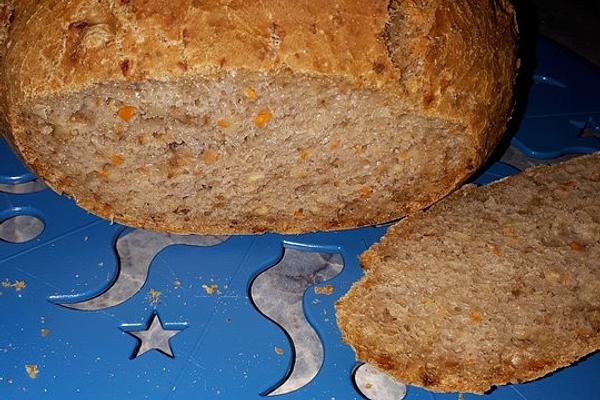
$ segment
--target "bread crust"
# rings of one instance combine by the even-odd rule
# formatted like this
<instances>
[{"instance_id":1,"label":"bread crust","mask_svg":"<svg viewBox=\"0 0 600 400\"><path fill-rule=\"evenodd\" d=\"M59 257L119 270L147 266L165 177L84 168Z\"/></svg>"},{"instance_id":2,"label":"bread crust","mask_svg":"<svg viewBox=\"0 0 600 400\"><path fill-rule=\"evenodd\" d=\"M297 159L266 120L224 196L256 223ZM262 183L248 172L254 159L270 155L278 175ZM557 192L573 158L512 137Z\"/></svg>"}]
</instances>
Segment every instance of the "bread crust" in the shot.
<instances>
[{"instance_id":1,"label":"bread crust","mask_svg":"<svg viewBox=\"0 0 600 400\"><path fill-rule=\"evenodd\" d=\"M18 115L36 99L84 91L100 83L128 83L152 80L168 82L186 78L215 78L225 71L250 71L276 76L292 73L347 80L357 87L366 87L392 94L415 113L442 118L466 126L463 134L471 142L463 169L448 175L441 189L423 188L431 197L413 204L409 198L396 215L385 216L389 221L429 205L453 190L481 165L501 138L512 109L512 88L518 64L516 49L517 34L513 9L507 0L484 2L474 0L442 1L352 0L296 2L285 0L268 0L257 2L174 0L166 8L161 0L101 0L49 1L21 0L15 4L1 67L6 88L3 107L8 127L5 134L29 166L57 192L71 195L69 188L54 177L56 171L36 162L35 152L28 145L31 129ZM138 215L128 216L95 203L93 198L77 198L78 203L96 214L133 226L178 232L215 233L254 232L258 227L251 221L244 221L233 229L215 221L199 221L196 226L164 225ZM317 221L308 226L294 228L289 222L275 223L265 229L287 232L335 229L383 222L356 218L340 221L340 227L330 226L332 221Z\"/></svg>"},{"instance_id":2,"label":"bread crust","mask_svg":"<svg viewBox=\"0 0 600 400\"><path fill-rule=\"evenodd\" d=\"M358 358L379 368L402 382L441 392L461 392L484 393L493 386L530 381L569 365L600 348L600 205L597 194L600 190L600 153L582 156L557 165L537 167L482 188L467 185L424 212L413 215L392 226L382 240L359 257L366 274L336 305L336 316L344 341L352 346Z\"/></svg>"}]
</instances>

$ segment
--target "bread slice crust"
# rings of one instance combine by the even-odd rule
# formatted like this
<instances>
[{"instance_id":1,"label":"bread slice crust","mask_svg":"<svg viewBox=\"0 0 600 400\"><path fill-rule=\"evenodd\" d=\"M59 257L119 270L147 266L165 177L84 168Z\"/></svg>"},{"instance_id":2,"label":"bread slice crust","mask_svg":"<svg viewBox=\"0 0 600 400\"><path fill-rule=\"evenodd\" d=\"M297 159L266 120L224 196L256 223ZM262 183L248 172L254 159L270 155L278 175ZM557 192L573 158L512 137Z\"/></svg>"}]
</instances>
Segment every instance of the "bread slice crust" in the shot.
<instances>
[{"instance_id":1,"label":"bread slice crust","mask_svg":"<svg viewBox=\"0 0 600 400\"><path fill-rule=\"evenodd\" d=\"M600 153L579 157L557 165L532 168L520 174L481 188L467 185L424 212L411 216L394 225L384 237L360 257L366 275L336 304L337 318L344 340L352 346L358 358L374 365L403 382L442 392L452 391L482 393L497 385L530 381L569 365L600 348Z\"/></svg>"}]
</instances>

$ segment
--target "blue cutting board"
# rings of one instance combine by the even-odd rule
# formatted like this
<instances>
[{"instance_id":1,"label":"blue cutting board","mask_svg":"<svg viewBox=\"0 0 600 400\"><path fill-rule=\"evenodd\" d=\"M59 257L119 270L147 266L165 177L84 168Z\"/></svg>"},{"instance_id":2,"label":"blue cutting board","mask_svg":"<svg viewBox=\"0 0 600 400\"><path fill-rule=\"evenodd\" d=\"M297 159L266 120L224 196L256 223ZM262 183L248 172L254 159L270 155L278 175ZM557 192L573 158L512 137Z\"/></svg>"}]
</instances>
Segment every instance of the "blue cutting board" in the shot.
<instances>
[{"instance_id":1,"label":"blue cutting board","mask_svg":"<svg viewBox=\"0 0 600 400\"><path fill-rule=\"evenodd\" d=\"M278 263L287 247L310 252L339 253L344 263L342 272L327 282L335 289L329 297L307 290L304 299L304 312L324 345L324 362L316 378L295 392L279 396L286 400L336 400L362 399L351 378L357 364L351 349L340 341L340 333L335 323L334 304L362 274L357 256L383 235L387 227L371 227L340 232L287 236L272 234L231 237L217 245L203 247L183 245L169 246L154 257L144 287L122 304L95 311L75 310L56 304L56 296L65 296L72 302L92 298L113 286L119 267L115 249L115 241L132 230L97 218L47 189L36 193L18 195L0 192L0 222L16 215L32 215L44 221L45 230L33 240L21 243L0 242L0 309L0 399L260 399L285 379L294 361L293 347L283 329L257 312L249 296L250 283L258 274ZM512 144L531 157L552 158L567 154L600 151L600 140L591 134L600 119L600 74L552 43L539 39L538 64L525 115ZM600 353L535 382L498 388L485 396L465 395L466 399L600 399ZM155 350L133 358L138 342L128 331L145 329L155 314L159 315L164 329L177 331L170 341L173 357ZM15 184L34 179L0 139L0 183ZM477 183L484 184L519 171L505 164L495 163L477 177ZM438 395L415 387L408 387L407 399L457 399L457 394ZM219 287L211 295L204 285Z\"/></svg>"}]
</instances>

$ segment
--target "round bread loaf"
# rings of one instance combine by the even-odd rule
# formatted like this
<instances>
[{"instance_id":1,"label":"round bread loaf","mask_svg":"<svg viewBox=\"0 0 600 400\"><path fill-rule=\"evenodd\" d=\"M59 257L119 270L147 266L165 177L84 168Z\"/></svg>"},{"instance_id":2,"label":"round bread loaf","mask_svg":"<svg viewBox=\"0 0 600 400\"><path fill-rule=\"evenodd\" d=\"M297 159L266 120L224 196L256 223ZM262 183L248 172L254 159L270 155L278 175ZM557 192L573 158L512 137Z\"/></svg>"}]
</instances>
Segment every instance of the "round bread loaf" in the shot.
<instances>
[{"instance_id":1,"label":"round bread loaf","mask_svg":"<svg viewBox=\"0 0 600 400\"><path fill-rule=\"evenodd\" d=\"M270 231L299 232L348 228L391 221L429 205L451 192L482 164L501 137L511 113L513 84L518 64L514 12L508 0L319 0L300 2L288 0L240 1L173 0L166 6L163 0L51 0L0 1L5 43L1 65L5 135L29 166L56 191L74 198L79 205L100 216L132 226L182 233L222 234Z\"/></svg>"}]
</instances>

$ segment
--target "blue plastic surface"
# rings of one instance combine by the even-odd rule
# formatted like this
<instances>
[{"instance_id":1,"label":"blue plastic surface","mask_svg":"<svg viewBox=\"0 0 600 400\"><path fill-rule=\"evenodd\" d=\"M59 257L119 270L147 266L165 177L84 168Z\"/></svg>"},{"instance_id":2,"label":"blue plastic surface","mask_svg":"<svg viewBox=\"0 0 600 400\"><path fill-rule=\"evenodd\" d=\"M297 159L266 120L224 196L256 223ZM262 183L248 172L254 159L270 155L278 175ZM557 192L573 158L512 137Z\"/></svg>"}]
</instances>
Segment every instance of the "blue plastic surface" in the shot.
<instances>
[{"instance_id":1,"label":"blue plastic surface","mask_svg":"<svg viewBox=\"0 0 600 400\"><path fill-rule=\"evenodd\" d=\"M585 62L572 56L569 52L541 38L537 45L537 64L525 114L518 133L514 136L512 143L528 156L535 158L549 159L575 153L588 153L600 150L600 73ZM586 129L588 134L594 132L598 136L585 136Z\"/></svg>"},{"instance_id":2,"label":"blue plastic surface","mask_svg":"<svg viewBox=\"0 0 600 400\"><path fill-rule=\"evenodd\" d=\"M305 313L324 343L325 359L318 376L306 386L280 398L294 400L340 400L363 399L352 384L352 372L356 365L353 352L340 341L340 333L335 322L334 303L362 274L356 257L385 233L386 227L372 227L341 232L286 236L272 234L232 237L218 245L206 247L179 245L166 248L154 258L145 285L135 296L118 306L98 311L79 311L60 306L48 300L54 295L71 295L73 301L87 299L104 291L113 280L118 268L114 245L118 237L128 232L125 228L96 218L75 206L72 201L47 191L23 195L0 193L0 220L19 213L32 213L46 222L46 230L36 239L25 244L0 243L0 280L8 283L0 288L0 399L264 399L261 395L281 382L293 361L290 343L284 332L254 308L249 298L249 285L258 274L277 263L286 247L323 252L338 252L344 260L344 270L328 282L336 289L332 296L319 296L309 289L304 298ZM598 97L590 96L589 89L600 85L599 76L587 68L576 76L570 70L580 63L546 41L541 41L539 51L540 61L539 74L551 77L569 89L568 96L562 95L560 104L544 100L548 92L566 90L554 84L541 90L534 86L526 118L513 142L532 155L543 157L570 152L587 152L598 148L596 141L583 142L575 135L560 129L537 131L540 127L556 126L554 118L587 118L600 112ZM600 398L600 354L595 354L574 365L535 382L502 387L485 396L466 395L465 399L561 399L596 400ZM153 313L158 313L165 329L181 330L171 341L174 359L154 350L131 360L137 341L122 330L126 326L144 328ZM0 183L16 183L32 179L4 143L0 143ZM477 177L476 183L484 184L518 171L512 167L497 162ZM436 394L410 386L406 399L457 399L456 394ZM34 380L27 373L25 365L37 365L39 372ZM151 288L162 293L154 305L147 296ZM220 292L210 295L201 287L217 284ZM13 285L19 281L26 283L24 288ZM274 351L275 347L283 349L283 355Z\"/></svg>"},{"instance_id":3,"label":"blue plastic surface","mask_svg":"<svg viewBox=\"0 0 600 400\"><path fill-rule=\"evenodd\" d=\"M483 171L473 177L472 182L478 185L485 185L492 182L515 174L521 171L517 168L502 162L496 162L488 167Z\"/></svg>"},{"instance_id":4,"label":"blue plastic surface","mask_svg":"<svg viewBox=\"0 0 600 400\"><path fill-rule=\"evenodd\" d=\"M20 161L5 141L3 137L0 134L0 184L14 184L23 183L35 179L35 177Z\"/></svg>"}]
</instances>

